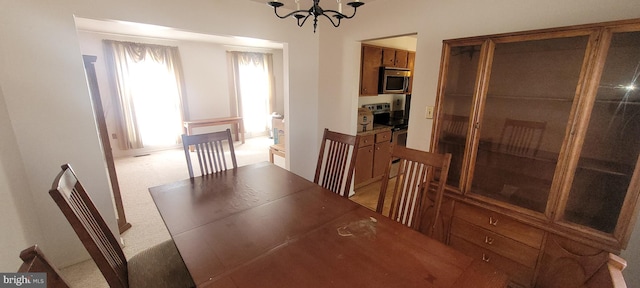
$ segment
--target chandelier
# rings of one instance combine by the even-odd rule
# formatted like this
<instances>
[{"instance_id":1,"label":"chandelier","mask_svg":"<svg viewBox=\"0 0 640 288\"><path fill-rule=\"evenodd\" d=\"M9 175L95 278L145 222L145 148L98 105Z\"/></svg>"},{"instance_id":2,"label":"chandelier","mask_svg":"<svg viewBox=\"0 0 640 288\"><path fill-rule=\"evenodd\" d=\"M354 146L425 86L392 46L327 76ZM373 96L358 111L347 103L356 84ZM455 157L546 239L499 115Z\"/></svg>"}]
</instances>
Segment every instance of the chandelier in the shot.
<instances>
[{"instance_id":1,"label":"chandelier","mask_svg":"<svg viewBox=\"0 0 640 288\"><path fill-rule=\"evenodd\" d=\"M334 10L324 10L319 5L320 0L313 0L313 6L307 10L301 10L299 0L294 0L297 6L296 10L283 16L278 14L278 8L285 5L277 0L273 1L269 1L267 4L274 8L274 14L282 20L291 16L297 19L297 26L302 27L307 19L313 16L314 25L314 33L316 32L317 24L319 16L325 16L331 22L334 27L338 27L342 19L350 19L355 16L357 8L365 4L359 0L355 0L346 4L353 8L353 13L350 17L342 13L342 5L341 0L337 0L338 6L338 11Z\"/></svg>"}]
</instances>

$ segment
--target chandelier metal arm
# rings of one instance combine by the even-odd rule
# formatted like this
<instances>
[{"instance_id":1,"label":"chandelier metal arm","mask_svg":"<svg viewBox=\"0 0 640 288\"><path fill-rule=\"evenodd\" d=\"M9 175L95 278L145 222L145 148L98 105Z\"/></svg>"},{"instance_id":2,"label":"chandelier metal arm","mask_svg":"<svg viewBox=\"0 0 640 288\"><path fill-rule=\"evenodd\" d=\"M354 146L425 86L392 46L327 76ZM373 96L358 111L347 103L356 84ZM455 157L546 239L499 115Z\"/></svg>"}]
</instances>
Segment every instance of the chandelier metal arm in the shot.
<instances>
[{"instance_id":1,"label":"chandelier metal arm","mask_svg":"<svg viewBox=\"0 0 640 288\"><path fill-rule=\"evenodd\" d=\"M297 23L298 21L297 25L300 27L302 27L307 20L312 14L310 13L308 13L306 17L296 17L297 19ZM303 15L297 14L301 16ZM308 12L309 11L304 11L306 12ZM305 10L301 10L303 11Z\"/></svg>"},{"instance_id":2,"label":"chandelier metal arm","mask_svg":"<svg viewBox=\"0 0 640 288\"><path fill-rule=\"evenodd\" d=\"M278 6L274 6L274 12L277 17L281 19L284 19L292 16L297 14L304 13L309 13L309 11L307 10L297 10L289 13L283 16L279 15L277 11Z\"/></svg>"},{"instance_id":3,"label":"chandelier metal arm","mask_svg":"<svg viewBox=\"0 0 640 288\"><path fill-rule=\"evenodd\" d=\"M278 18L283 19L290 17L296 18L298 27L302 27L307 20L313 15L314 34L316 31L318 20L318 16L323 16L327 18L334 27L339 27L342 19L350 19L355 17L358 7L359 7L365 4L357 0L346 4L353 8L353 13L349 16L338 11L334 10L324 10L319 5L320 0L313 0L313 6L307 10L303 10L299 9L291 12L285 15L280 15L277 11L279 7L285 6L280 2L276 0L267 2L268 5L274 8L274 13Z\"/></svg>"},{"instance_id":4,"label":"chandelier metal arm","mask_svg":"<svg viewBox=\"0 0 640 288\"><path fill-rule=\"evenodd\" d=\"M332 24L335 27L339 27L341 19L346 17L341 17L338 15L334 15L335 18L339 20L336 22L338 23L334 22L334 19L325 14L322 14L322 16L326 17ZM326 10L325 12L327 12Z\"/></svg>"},{"instance_id":5,"label":"chandelier metal arm","mask_svg":"<svg viewBox=\"0 0 640 288\"><path fill-rule=\"evenodd\" d=\"M333 10L324 10L325 15L326 14L328 13L332 13L335 14L331 16L338 18L350 19L354 17L355 17L357 9L355 7L353 13L351 16L348 16L340 12Z\"/></svg>"}]
</instances>

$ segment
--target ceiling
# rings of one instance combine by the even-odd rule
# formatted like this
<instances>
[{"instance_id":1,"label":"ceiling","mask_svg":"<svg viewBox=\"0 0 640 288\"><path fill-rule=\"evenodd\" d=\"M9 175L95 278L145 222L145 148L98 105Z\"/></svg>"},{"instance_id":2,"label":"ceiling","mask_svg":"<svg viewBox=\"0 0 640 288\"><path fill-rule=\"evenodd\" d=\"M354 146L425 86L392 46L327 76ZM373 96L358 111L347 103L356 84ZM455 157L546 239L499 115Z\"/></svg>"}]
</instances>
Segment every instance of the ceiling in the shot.
<instances>
[{"instance_id":1,"label":"ceiling","mask_svg":"<svg viewBox=\"0 0 640 288\"><path fill-rule=\"evenodd\" d=\"M164 39L214 43L233 46L265 48L270 49L282 49L284 44L261 39L234 36L230 35L215 35L192 32L174 28L155 25L113 20L100 20L76 17L76 26L78 30L121 35L126 35ZM279 0L284 4L283 8L292 10L296 8L295 0ZM337 4L333 0L322 2L326 4L325 9L337 9ZM313 0L300 0L301 8L311 6ZM248 0L255 2L264 4L268 9L267 0ZM349 13L351 8L343 7L344 12ZM355 0L340 0L345 4ZM369 3L377 0L362 0L362 2Z\"/></svg>"},{"instance_id":2,"label":"ceiling","mask_svg":"<svg viewBox=\"0 0 640 288\"><path fill-rule=\"evenodd\" d=\"M99 20L75 17L77 30L122 35L128 35L164 39L178 40L213 43L234 46L266 48L273 49L282 49L284 44L265 40L245 37L214 35L191 32L174 28L154 25L112 20Z\"/></svg>"}]
</instances>

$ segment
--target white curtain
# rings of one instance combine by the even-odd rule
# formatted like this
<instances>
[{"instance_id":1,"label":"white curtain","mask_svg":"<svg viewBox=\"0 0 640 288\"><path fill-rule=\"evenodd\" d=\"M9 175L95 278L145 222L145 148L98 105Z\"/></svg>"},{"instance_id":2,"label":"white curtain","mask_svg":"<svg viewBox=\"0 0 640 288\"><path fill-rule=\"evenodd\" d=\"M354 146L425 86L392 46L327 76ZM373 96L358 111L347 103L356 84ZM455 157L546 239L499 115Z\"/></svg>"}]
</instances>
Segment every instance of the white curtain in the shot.
<instances>
[{"instance_id":1,"label":"white curtain","mask_svg":"<svg viewBox=\"0 0 640 288\"><path fill-rule=\"evenodd\" d=\"M245 131L251 133L258 133L267 131L269 126L270 116L274 109L275 102L274 97L274 89L273 60L272 54L268 53L246 52L229 51L228 56L230 64L230 71L234 93L232 101L235 105L234 113L239 116L243 117Z\"/></svg>"},{"instance_id":2,"label":"white curtain","mask_svg":"<svg viewBox=\"0 0 640 288\"><path fill-rule=\"evenodd\" d=\"M105 45L114 77L114 82L118 96L116 100L118 128L117 132L120 149L135 149L147 146L161 146L174 145L179 142L182 131L183 111L185 95L180 59L177 47L173 47L127 42L104 40Z\"/></svg>"}]
</instances>

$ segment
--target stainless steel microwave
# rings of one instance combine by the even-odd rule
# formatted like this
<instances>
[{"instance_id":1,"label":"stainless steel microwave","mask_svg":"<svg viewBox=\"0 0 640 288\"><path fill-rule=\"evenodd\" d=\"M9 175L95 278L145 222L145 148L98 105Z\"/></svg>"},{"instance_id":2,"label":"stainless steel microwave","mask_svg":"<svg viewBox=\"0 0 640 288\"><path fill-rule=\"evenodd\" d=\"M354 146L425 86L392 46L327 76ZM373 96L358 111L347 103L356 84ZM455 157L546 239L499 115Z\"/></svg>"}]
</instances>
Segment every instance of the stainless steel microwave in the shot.
<instances>
[{"instance_id":1,"label":"stainless steel microwave","mask_svg":"<svg viewBox=\"0 0 640 288\"><path fill-rule=\"evenodd\" d=\"M390 67L380 67L379 91L377 91L381 94L402 94L407 93L411 73L409 69Z\"/></svg>"}]
</instances>

